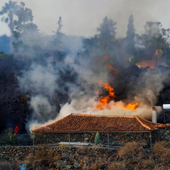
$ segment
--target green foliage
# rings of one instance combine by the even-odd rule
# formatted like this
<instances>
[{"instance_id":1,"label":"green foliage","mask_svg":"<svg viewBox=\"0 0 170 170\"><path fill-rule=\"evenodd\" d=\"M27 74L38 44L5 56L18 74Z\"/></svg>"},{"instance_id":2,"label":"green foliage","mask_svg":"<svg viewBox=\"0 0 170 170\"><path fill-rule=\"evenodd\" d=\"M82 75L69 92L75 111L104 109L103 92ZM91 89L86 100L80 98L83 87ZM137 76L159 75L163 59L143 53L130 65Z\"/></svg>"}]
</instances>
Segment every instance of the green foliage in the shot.
<instances>
[{"instance_id":1,"label":"green foliage","mask_svg":"<svg viewBox=\"0 0 170 170\"><path fill-rule=\"evenodd\" d=\"M162 35L158 35L160 36L156 36L152 37L150 41L152 45L156 48L162 48L167 46L166 40L164 39Z\"/></svg>"},{"instance_id":2,"label":"green foliage","mask_svg":"<svg viewBox=\"0 0 170 170\"><path fill-rule=\"evenodd\" d=\"M100 135L98 131L95 136L95 143L97 146L100 142Z\"/></svg>"},{"instance_id":3,"label":"green foliage","mask_svg":"<svg viewBox=\"0 0 170 170\"><path fill-rule=\"evenodd\" d=\"M10 0L9 3L5 3L5 4L0 12L0 15L2 15L2 21L3 21L8 24L9 28L11 32L11 51L12 53L15 52L15 53L20 51L18 50L22 50L25 51L27 47L27 42L28 40L32 42L37 37L38 33L38 29L36 25L32 23L33 21L33 19L32 10L26 7L25 4L26 3L21 2L20 5L16 4L18 3ZM15 51L13 51L13 46L15 50Z\"/></svg>"},{"instance_id":4,"label":"green foliage","mask_svg":"<svg viewBox=\"0 0 170 170\"><path fill-rule=\"evenodd\" d=\"M98 35L99 39L98 38L99 42L99 46L104 52L108 52L108 50L110 50L115 47L112 45L114 45L116 32L115 30L116 30L115 26L116 24L113 20L109 19L106 16L103 20L103 22L97 30L99 33L99 37Z\"/></svg>"},{"instance_id":5,"label":"green foliage","mask_svg":"<svg viewBox=\"0 0 170 170\"><path fill-rule=\"evenodd\" d=\"M6 144L14 145L17 144L16 133L13 133L13 129L12 128L8 128L10 129L4 131L4 133L2 133L3 143Z\"/></svg>"},{"instance_id":6,"label":"green foliage","mask_svg":"<svg viewBox=\"0 0 170 170\"><path fill-rule=\"evenodd\" d=\"M1 12L0 10L0 15L4 16L2 17L2 21L5 21L3 22L8 23L8 25L12 34L13 30L14 30L13 20L14 22L14 16L16 12L16 10L18 7L17 3L13 1L10 0L7 4L6 2L4 6L3 5Z\"/></svg>"},{"instance_id":7,"label":"green foliage","mask_svg":"<svg viewBox=\"0 0 170 170\"><path fill-rule=\"evenodd\" d=\"M130 58L131 57L134 55L135 49L135 41L134 43L135 35L135 30L133 20L133 15L131 15L129 19L128 27L127 31L126 42L127 42L126 46L126 50Z\"/></svg>"},{"instance_id":8,"label":"green foliage","mask_svg":"<svg viewBox=\"0 0 170 170\"><path fill-rule=\"evenodd\" d=\"M99 53L101 53L105 55L109 53L110 51L114 51L116 40L115 35L116 37L116 26L115 28L116 23L112 20L106 17L103 19L103 23L99 26L101 27L97 28L98 34L93 37L92 37L88 39L84 39L83 43L84 49L85 47L85 52L93 52L90 50L94 50L95 52L99 51Z\"/></svg>"},{"instance_id":9,"label":"green foliage","mask_svg":"<svg viewBox=\"0 0 170 170\"><path fill-rule=\"evenodd\" d=\"M0 52L0 59L3 60L11 60L12 61L14 59L13 56L14 55L8 54L3 53L5 52Z\"/></svg>"}]
</instances>

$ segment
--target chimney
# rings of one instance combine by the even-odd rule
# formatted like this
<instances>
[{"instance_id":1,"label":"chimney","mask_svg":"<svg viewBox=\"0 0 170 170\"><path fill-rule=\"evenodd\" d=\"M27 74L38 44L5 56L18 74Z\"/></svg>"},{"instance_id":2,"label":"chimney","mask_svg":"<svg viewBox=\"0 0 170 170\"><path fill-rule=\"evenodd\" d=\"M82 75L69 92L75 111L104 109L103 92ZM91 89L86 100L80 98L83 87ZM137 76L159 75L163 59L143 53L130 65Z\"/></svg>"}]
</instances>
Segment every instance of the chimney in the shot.
<instances>
[{"instance_id":1,"label":"chimney","mask_svg":"<svg viewBox=\"0 0 170 170\"><path fill-rule=\"evenodd\" d=\"M155 107L153 107L152 114L152 122L157 123L157 113L155 109Z\"/></svg>"}]
</instances>

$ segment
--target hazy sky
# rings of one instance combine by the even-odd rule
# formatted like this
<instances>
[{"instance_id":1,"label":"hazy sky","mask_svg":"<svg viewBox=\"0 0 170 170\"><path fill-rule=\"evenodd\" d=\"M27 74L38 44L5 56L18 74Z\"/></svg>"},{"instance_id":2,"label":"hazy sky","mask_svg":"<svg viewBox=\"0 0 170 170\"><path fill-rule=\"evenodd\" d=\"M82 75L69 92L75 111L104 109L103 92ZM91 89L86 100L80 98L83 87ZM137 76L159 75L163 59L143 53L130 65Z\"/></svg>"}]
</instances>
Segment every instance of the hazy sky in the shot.
<instances>
[{"instance_id":1,"label":"hazy sky","mask_svg":"<svg viewBox=\"0 0 170 170\"><path fill-rule=\"evenodd\" d=\"M96 29L101 23L104 17L107 16L117 22L117 30L118 36L123 36L126 34L128 19L131 13L134 15L134 22L137 33L141 33L144 29L145 21L158 21L162 22L164 28L170 28L170 9L169 11L170 4L170 0L23 0L21 1L25 2L27 7L32 9L34 17L34 22L38 25L40 32L48 34L53 34L57 27L57 22L60 15L64 24L62 31L67 34L72 35L92 36L96 33ZM9 29L4 23L0 22L0 34L9 34ZM8 0L0 0L0 7L1 9L5 2L8 2ZM16 0L19 4L20 0Z\"/></svg>"}]
</instances>

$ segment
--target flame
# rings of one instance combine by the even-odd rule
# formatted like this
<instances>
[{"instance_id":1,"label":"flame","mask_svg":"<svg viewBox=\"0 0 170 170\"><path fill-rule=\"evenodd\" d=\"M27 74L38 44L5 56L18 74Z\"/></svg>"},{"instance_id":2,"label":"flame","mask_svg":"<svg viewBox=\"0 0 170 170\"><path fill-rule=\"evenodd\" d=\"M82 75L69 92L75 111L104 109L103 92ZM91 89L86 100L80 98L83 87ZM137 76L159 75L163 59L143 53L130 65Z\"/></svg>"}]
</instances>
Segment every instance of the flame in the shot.
<instances>
[{"instance_id":1,"label":"flame","mask_svg":"<svg viewBox=\"0 0 170 170\"><path fill-rule=\"evenodd\" d=\"M123 108L128 109L130 110L133 111L139 106L139 103L137 102L135 103L129 103Z\"/></svg>"},{"instance_id":2,"label":"flame","mask_svg":"<svg viewBox=\"0 0 170 170\"><path fill-rule=\"evenodd\" d=\"M145 60L141 62L138 62L136 65L140 68L145 68L149 67L150 69L154 69L155 68L155 64L156 64L154 60ZM163 62L158 64L165 67L170 67L168 65Z\"/></svg>"},{"instance_id":3,"label":"flame","mask_svg":"<svg viewBox=\"0 0 170 170\"><path fill-rule=\"evenodd\" d=\"M110 65L108 65L107 68L113 70L117 76L118 73L119 75L119 71Z\"/></svg>"},{"instance_id":4,"label":"flame","mask_svg":"<svg viewBox=\"0 0 170 170\"><path fill-rule=\"evenodd\" d=\"M106 55L103 57L107 60L109 60L109 55Z\"/></svg>"},{"instance_id":5,"label":"flame","mask_svg":"<svg viewBox=\"0 0 170 170\"><path fill-rule=\"evenodd\" d=\"M97 102L96 108L101 110L106 106L107 106L109 102L111 97L115 97L115 93L113 88L107 83L102 83L102 81L99 81L99 85L101 85L110 93L108 95L102 98L98 101ZM98 90L97 93L98 95Z\"/></svg>"},{"instance_id":6,"label":"flame","mask_svg":"<svg viewBox=\"0 0 170 170\"><path fill-rule=\"evenodd\" d=\"M104 83L104 87L109 93L110 98L111 97L115 97L115 93L113 88L107 83Z\"/></svg>"},{"instance_id":7,"label":"flame","mask_svg":"<svg viewBox=\"0 0 170 170\"><path fill-rule=\"evenodd\" d=\"M19 127L17 123L14 130L14 134L15 132L17 134L19 130Z\"/></svg>"}]
</instances>

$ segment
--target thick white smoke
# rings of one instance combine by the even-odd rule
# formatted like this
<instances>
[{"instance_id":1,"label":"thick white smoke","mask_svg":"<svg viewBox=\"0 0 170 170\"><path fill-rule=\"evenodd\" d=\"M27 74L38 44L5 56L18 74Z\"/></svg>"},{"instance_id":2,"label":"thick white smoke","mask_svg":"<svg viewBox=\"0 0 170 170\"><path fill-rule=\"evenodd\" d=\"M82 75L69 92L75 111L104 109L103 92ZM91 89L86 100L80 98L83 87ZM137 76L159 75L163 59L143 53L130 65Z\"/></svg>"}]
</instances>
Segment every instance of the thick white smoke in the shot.
<instances>
[{"instance_id":1,"label":"thick white smoke","mask_svg":"<svg viewBox=\"0 0 170 170\"><path fill-rule=\"evenodd\" d=\"M53 63L53 64L49 61L44 65L37 64L33 64L29 70L24 72L22 76L18 78L20 84L20 88L26 92L33 92L33 95L30 95L30 106L32 110L32 115L29 119L27 125L28 129L32 130L36 128L53 122L71 113L95 114L116 115L138 115L145 118L151 118L152 108L156 103L157 97L164 86L164 82L165 82L168 76L168 71L163 73L160 69L151 70L149 69L140 74L135 83L133 80L129 81L130 88L128 91L128 96L126 100L116 102L112 100L103 110L96 109L98 98L96 91L98 87L98 81L101 80L104 82L109 82L109 77L108 72L104 69L100 69L100 62L96 67L97 71L91 67L91 63L82 59L79 60L78 65L73 57L67 56L62 64ZM70 67L72 72L76 73L76 82L73 84L62 78L63 84L59 87L60 80L60 72L66 70L68 66ZM60 111L56 108L56 104L51 101L55 98L59 98L61 96L54 96L56 95L55 91L60 91L63 93L67 93L68 97L68 101L64 103L60 103L61 108ZM136 110L132 111L123 107L128 103L132 103L134 102L138 102L140 103ZM69 89L65 92L65 88Z\"/></svg>"}]
</instances>

